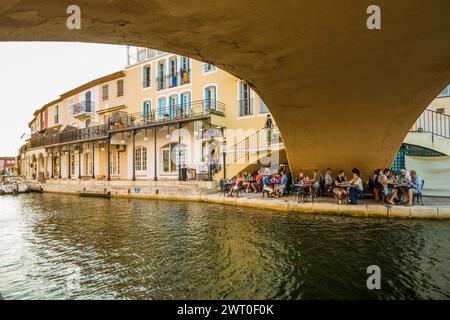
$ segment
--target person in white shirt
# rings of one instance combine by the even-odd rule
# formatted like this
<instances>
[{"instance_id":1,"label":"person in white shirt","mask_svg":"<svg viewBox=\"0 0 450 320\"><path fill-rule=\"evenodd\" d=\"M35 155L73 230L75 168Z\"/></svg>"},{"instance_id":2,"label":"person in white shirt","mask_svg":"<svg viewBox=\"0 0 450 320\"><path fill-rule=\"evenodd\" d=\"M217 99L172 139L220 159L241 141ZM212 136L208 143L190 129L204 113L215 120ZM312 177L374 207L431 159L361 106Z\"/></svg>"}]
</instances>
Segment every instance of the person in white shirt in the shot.
<instances>
[{"instance_id":1,"label":"person in white shirt","mask_svg":"<svg viewBox=\"0 0 450 320\"><path fill-rule=\"evenodd\" d=\"M409 173L408 173L406 169L403 168L399 171L401 172L401 176L400 179L409 182L411 181L411 177Z\"/></svg>"},{"instance_id":2,"label":"person in white shirt","mask_svg":"<svg viewBox=\"0 0 450 320\"><path fill-rule=\"evenodd\" d=\"M393 187L389 185L393 183L393 181L387 176L390 176L391 171L387 168L379 175L378 179L378 183L379 183L383 186L385 197L386 202L389 204L394 204L393 200L397 195L397 189L391 188Z\"/></svg>"}]
</instances>

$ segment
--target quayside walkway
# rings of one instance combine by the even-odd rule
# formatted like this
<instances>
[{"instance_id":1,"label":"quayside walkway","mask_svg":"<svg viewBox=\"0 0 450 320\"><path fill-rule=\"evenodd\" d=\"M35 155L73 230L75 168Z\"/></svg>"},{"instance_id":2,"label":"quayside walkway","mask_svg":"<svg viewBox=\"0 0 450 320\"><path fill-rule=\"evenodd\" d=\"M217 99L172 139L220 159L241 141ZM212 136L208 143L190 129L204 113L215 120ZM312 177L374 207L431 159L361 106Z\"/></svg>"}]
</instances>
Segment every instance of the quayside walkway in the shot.
<instances>
[{"instance_id":1,"label":"quayside walkway","mask_svg":"<svg viewBox=\"0 0 450 320\"><path fill-rule=\"evenodd\" d=\"M299 203L294 195L288 195L282 198L262 198L260 194L244 193L239 197L225 197L222 192L218 194L216 182L200 181L134 181L75 181L68 183L63 180L56 180L55 182L39 183L31 183L32 188L46 192L78 195L82 192L96 192L100 193L109 192L112 197L136 199L190 201L259 208L287 212L295 212L311 214L332 215L340 215L360 217L397 218L415 218L450 219L450 198L423 197L424 206L418 205L410 207L402 206L389 206L378 203L371 199L364 199L357 205L340 205L332 198L323 197L315 199L315 203Z\"/></svg>"}]
</instances>

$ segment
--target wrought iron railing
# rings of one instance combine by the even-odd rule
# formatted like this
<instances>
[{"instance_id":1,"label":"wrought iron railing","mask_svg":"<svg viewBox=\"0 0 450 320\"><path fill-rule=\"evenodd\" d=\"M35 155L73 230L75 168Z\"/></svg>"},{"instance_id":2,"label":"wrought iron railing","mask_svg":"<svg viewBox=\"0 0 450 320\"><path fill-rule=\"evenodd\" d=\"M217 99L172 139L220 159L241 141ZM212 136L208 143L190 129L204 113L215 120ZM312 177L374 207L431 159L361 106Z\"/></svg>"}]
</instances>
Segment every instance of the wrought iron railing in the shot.
<instances>
[{"instance_id":1,"label":"wrought iron railing","mask_svg":"<svg viewBox=\"0 0 450 320\"><path fill-rule=\"evenodd\" d=\"M88 140L98 140L107 138L109 132L113 132L119 130L138 128L174 121L186 121L209 116L212 114L223 116L225 112L225 104L215 100L207 99L209 100L201 100L157 109L148 113L137 113L129 114L126 112L115 112L110 117L105 119L105 123L101 125L80 129L69 130L50 135L41 134L33 136L28 143L30 148L40 147Z\"/></svg>"},{"instance_id":2,"label":"wrought iron railing","mask_svg":"<svg viewBox=\"0 0 450 320\"><path fill-rule=\"evenodd\" d=\"M149 79L142 81L142 88L149 88L151 85L151 80Z\"/></svg>"},{"instance_id":3,"label":"wrought iron railing","mask_svg":"<svg viewBox=\"0 0 450 320\"><path fill-rule=\"evenodd\" d=\"M71 142L79 141L94 140L98 139L107 138L108 134L108 125L99 125L86 128L69 130L54 134L46 136L40 136L32 137L29 142L31 148L41 147Z\"/></svg>"},{"instance_id":4,"label":"wrought iron railing","mask_svg":"<svg viewBox=\"0 0 450 320\"><path fill-rule=\"evenodd\" d=\"M255 134L250 135L234 145L226 148L227 160L227 164L248 163L252 154L264 152L269 152L275 149L280 149L284 147L280 132L277 126L273 125L272 127L268 128L263 128L254 133Z\"/></svg>"},{"instance_id":5,"label":"wrought iron railing","mask_svg":"<svg viewBox=\"0 0 450 320\"><path fill-rule=\"evenodd\" d=\"M113 114L110 118L105 119L105 123L111 131L120 130L157 124L171 121L182 120L187 120L213 114L224 115L225 109L225 104L215 100L201 100L193 102L158 108L147 113L138 113L128 114L123 112L120 114Z\"/></svg>"},{"instance_id":6,"label":"wrought iron railing","mask_svg":"<svg viewBox=\"0 0 450 320\"><path fill-rule=\"evenodd\" d=\"M80 114L94 112L95 108L95 105L93 101L82 101L71 106L70 111L71 116L76 116Z\"/></svg>"},{"instance_id":7,"label":"wrought iron railing","mask_svg":"<svg viewBox=\"0 0 450 320\"><path fill-rule=\"evenodd\" d=\"M416 121L410 130L410 132L420 132L431 133L433 138L434 135L450 139L450 115L444 113L440 113L430 109L426 109L422 114Z\"/></svg>"},{"instance_id":8,"label":"wrought iron railing","mask_svg":"<svg viewBox=\"0 0 450 320\"><path fill-rule=\"evenodd\" d=\"M182 85L187 84L191 82L191 74L190 69L186 70L180 70L180 71L173 74L166 75L157 77L156 81L157 83L157 90L163 90L161 89L171 88Z\"/></svg>"}]
</instances>

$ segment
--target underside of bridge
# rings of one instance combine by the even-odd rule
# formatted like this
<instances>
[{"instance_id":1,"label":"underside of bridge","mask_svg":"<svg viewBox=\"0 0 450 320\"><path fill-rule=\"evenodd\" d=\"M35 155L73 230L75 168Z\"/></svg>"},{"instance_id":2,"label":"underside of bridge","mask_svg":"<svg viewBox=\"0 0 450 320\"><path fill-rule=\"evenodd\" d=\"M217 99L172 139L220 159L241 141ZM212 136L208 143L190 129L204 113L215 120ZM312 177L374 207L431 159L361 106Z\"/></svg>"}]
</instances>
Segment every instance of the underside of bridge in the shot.
<instances>
[{"instance_id":1,"label":"underside of bridge","mask_svg":"<svg viewBox=\"0 0 450 320\"><path fill-rule=\"evenodd\" d=\"M1 0L0 5L0 41L75 41L139 45L185 55L211 63L249 82L268 105L282 133L290 164L295 175L299 171L327 167L349 169L359 166L365 174L374 168L389 166L410 126L431 101L450 80L449 0L380 0L374 1L336 0L225 0L221 1L199 0L113 0L58 1L50 0ZM67 7L76 3L81 9L81 30L66 29ZM381 8L381 30L367 30L367 6L375 4Z\"/></svg>"}]
</instances>

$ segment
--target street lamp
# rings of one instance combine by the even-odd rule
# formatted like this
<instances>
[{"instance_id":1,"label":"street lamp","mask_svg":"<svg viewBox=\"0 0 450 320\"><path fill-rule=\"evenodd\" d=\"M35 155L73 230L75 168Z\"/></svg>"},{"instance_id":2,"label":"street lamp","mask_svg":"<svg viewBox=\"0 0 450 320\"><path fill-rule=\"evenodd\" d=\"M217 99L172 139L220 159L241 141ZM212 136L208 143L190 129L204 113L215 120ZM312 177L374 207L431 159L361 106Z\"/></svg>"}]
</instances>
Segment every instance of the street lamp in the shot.
<instances>
[{"instance_id":1,"label":"street lamp","mask_svg":"<svg viewBox=\"0 0 450 320\"><path fill-rule=\"evenodd\" d=\"M222 150L223 156L223 179L226 180L226 138L224 134L224 130L222 130L223 132Z\"/></svg>"}]
</instances>

